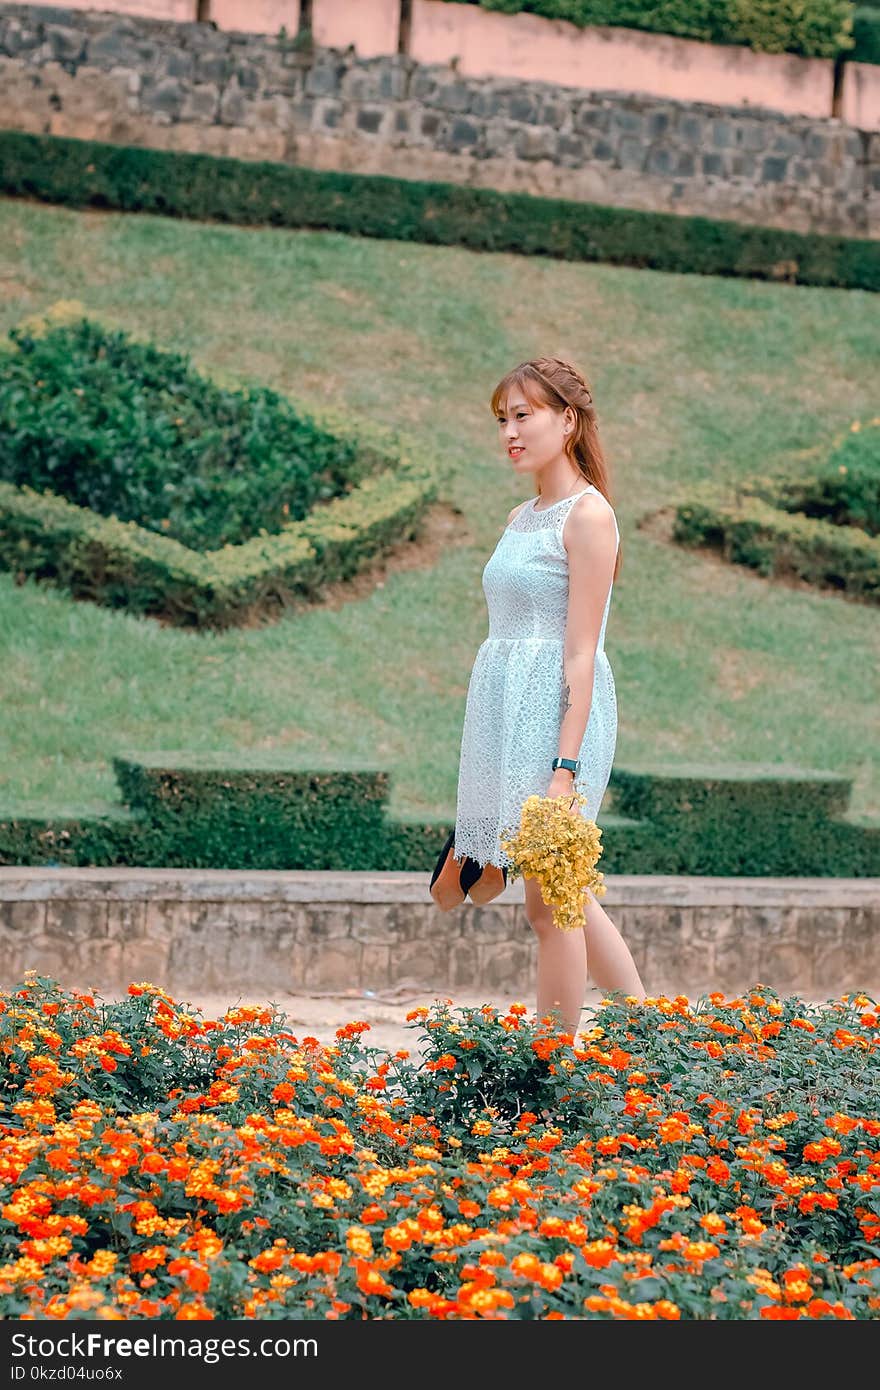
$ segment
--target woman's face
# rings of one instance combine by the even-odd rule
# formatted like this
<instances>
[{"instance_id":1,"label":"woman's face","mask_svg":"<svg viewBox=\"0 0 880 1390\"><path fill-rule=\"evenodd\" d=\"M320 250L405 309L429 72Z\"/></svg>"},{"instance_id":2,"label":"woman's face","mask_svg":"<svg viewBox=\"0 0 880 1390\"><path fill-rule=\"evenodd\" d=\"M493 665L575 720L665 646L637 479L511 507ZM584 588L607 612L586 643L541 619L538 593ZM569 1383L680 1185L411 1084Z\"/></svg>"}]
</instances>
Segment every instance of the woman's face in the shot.
<instances>
[{"instance_id":1,"label":"woman's face","mask_svg":"<svg viewBox=\"0 0 880 1390\"><path fill-rule=\"evenodd\" d=\"M559 413L550 406L529 403L522 388L514 387L508 395L506 405L502 404L497 416L499 443L515 474L537 473L564 455L564 442L572 426L572 412L570 407Z\"/></svg>"}]
</instances>

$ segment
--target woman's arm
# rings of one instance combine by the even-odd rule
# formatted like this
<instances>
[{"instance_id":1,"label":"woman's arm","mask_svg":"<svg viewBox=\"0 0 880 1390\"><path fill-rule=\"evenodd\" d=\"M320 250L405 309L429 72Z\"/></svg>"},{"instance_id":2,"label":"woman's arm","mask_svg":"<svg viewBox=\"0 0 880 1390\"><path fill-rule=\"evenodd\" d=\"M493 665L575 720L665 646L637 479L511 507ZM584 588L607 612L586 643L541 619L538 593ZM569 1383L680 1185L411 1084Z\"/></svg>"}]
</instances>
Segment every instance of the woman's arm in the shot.
<instances>
[{"instance_id":1,"label":"woman's arm","mask_svg":"<svg viewBox=\"0 0 880 1390\"><path fill-rule=\"evenodd\" d=\"M617 551L616 528L612 510L604 499L593 494L581 500L570 510L562 535L568 556L569 587L563 658L563 683L561 695L561 721L558 752L560 756L577 759L589 718L592 699L595 658L605 606L613 577ZM573 775L567 770L561 769L554 773L549 796L572 790Z\"/></svg>"}]
</instances>

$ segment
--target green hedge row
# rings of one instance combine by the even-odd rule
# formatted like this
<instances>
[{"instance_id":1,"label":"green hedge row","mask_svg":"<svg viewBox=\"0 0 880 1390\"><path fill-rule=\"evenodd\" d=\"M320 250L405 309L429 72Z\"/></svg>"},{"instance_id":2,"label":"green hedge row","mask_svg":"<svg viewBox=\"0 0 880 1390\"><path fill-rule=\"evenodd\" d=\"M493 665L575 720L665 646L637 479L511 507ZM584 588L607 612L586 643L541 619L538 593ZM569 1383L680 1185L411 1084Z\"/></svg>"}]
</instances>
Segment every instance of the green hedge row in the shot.
<instances>
[{"instance_id":1,"label":"green hedge row","mask_svg":"<svg viewBox=\"0 0 880 1390\"><path fill-rule=\"evenodd\" d=\"M784 511L750 490L749 483L742 483L733 495L713 483L698 484L676 505L672 536L681 545L717 548L728 561L754 568L767 577L795 576L817 586L837 590L870 603L880 603L880 539L853 526L838 526L831 522Z\"/></svg>"},{"instance_id":2,"label":"green hedge row","mask_svg":"<svg viewBox=\"0 0 880 1390\"><path fill-rule=\"evenodd\" d=\"M418 537L425 508L437 496L437 483L425 466L403 455L399 467L364 479L352 492L287 525L279 535L262 535L240 545L202 553L134 524L103 517L53 495L0 482L0 566L19 576L54 582L76 597L138 614L160 616L175 625L220 628L302 601L314 600L328 583L349 579L375 557L402 540Z\"/></svg>"},{"instance_id":3,"label":"green hedge row","mask_svg":"<svg viewBox=\"0 0 880 1390\"><path fill-rule=\"evenodd\" d=\"M552 19L562 19L583 27L601 25L626 27L725 44L743 44L764 52L792 52L810 56L832 57L851 46L852 4L845 0L652 0L465 0L491 10L507 13L530 12Z\"/></svg>"},{"instance_id":4,"label":"green hedge row","mask_svg":"<svg viewBox=\"0 0 880 1390\"><path fill-rule=\"evenodd\" d=\"M387 814L389 774L373 765L318 769L272 756L160 753L113 758L116 777L129 810L47 818L0 810L0 864L349 871L415 871L429 875L452 826L442 817L390 819ZM880 874L880 822L847 815L852 780L842 775L772 766L613 769L610 786L611 813L600 817L603 840L602 871L609 873L767 876L872 877Z\"/></svg>"},{"instance_id":5,"label":"green hedge row","mask_svg":"<svg viewBox=\"0 0 880 1390\"><path fill-rule=\"evenodd\" d=\"M585 261L600 261L686 273L745 277L880 291L880 241L801 233L704 218L640 211L494 190L233 159L202 154L131 147L7 130L0 132L0 192L78 207L101 207L252 225L329 228L352 234Z\"/></svg>"}]
</instances>

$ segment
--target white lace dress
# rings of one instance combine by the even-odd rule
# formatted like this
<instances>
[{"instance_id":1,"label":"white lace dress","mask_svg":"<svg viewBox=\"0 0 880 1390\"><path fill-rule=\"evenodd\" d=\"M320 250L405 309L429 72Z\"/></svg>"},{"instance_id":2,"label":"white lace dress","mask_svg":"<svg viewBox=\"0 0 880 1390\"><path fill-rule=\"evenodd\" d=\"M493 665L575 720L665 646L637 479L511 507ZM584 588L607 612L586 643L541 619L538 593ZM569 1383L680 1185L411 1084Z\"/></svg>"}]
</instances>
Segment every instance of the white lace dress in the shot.
<instances>
[{"instance_id":1,"label":"white lace dress","mask_svg":"<svg viewBox=\"0 0 880 1390\"><path fill-rule=\"evenodd\" d=\"M568 595L568 558L563 542L564 521L580 495L600 491L591 484L555 504L536 510L537 498L530 499L507 525L481 576L489 613L489 634L478 649L468 686L460 755L454 852L457 858L467 855L483 865L509 866L510 858L500 847L500 836L517 831L523 802L531 794L545 795L548 789L562 721L563 655ZM616 743L617 715L615 684L603 644L613 585L608 590L595 658L594 681L589 717L579 753L581 771L574 787L589 798L580 814L595 820L609 780Z\"/></svg>"}]
</instances>

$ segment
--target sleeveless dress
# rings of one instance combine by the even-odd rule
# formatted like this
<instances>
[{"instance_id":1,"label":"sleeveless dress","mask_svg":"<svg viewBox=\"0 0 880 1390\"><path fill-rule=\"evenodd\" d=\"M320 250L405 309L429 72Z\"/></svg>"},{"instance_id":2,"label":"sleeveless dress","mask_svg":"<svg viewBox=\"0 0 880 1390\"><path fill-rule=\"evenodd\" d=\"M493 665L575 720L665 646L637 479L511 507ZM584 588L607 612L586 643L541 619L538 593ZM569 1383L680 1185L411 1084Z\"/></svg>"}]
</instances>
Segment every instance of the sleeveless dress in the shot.
<instances>
[{"instance_id":1,"label":"sleeveless dress","mask_svg":"<svg viewBox=\"0 0 880 1390\"><path fill-rule=\"evenodd\" d=\"M480 864L511 865L499 839L518 830L522 804L530 794L546 795L562 723L563 657L568 595L568 558L563 541L563 525L576 500L586 492L602 493L592 484L546 508L536 510L537 497L526 502L505 529L483 571L482 582L489 614L489 634L477 650L468 686L460 753L454 849L457 859L467 855ZM617 736L617 710L614 678L603 646L613 584L609 586L595 657L593 690L588 722L578 756L582 766L574 787L589 798L579 813L595 821L610 775Z\"/></svg>"}]
</instances>

